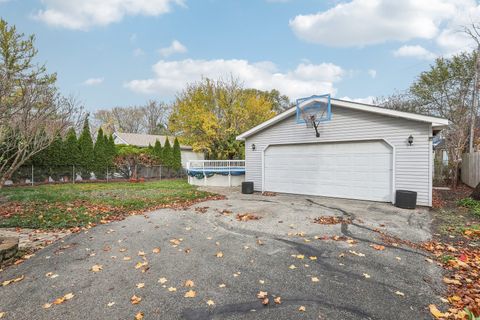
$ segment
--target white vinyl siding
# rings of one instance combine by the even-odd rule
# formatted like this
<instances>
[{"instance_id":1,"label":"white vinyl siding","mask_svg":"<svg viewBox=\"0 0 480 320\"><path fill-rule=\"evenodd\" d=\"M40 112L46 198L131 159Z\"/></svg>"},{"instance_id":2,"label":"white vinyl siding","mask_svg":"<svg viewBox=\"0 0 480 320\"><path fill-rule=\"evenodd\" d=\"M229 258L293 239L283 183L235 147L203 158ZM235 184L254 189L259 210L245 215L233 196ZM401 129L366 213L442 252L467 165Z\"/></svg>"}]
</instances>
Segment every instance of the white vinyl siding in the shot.
<instances>
[{"instance_id":1,"label":"white vinyl siding","mask_svg":"<svg viewBox=\"0 0 480 320\"><path fill-rule=\"evenodd\" d=\"M343 108L332 104L332 121L319 125L320 138L316 138L314 129L296 123L294 115L251 136L246 139L246 181L253 181L256 191L263 191L262 165L262 152L269 145L346 141L375 140L384 140L395 147L394 162L394 190L404 189L418 192L417 204L431 206L431 165L429 161L432 148L432 142L429 138L431 134L431 124L427 123ZM413 146L409 146L407 140L411 134L414 138ZM252 150L251 144L256 144L256 151Z\"/></svg>"}]
</instances>

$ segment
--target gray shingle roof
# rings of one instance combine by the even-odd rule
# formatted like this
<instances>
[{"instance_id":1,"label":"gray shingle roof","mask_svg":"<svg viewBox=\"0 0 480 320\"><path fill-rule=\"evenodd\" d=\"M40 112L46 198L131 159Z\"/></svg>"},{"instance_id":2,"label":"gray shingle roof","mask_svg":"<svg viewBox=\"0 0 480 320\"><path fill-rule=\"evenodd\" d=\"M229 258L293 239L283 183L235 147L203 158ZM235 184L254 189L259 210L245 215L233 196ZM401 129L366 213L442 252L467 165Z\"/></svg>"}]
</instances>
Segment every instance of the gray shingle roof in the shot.
<instances>
[{"instance_id":1,"label":"gray shingle roof","mask_svg":"<svg viewBox=\"0 0 480 320\"><path fill-rule=\"evenodd\" d=\"M154 146L156 141L160 141L161 145L164 147L167 136L161 135L138 134L134 133L126 133L116 132L112 134L118 138L118 144L125 144L132 145L140 147L148 147L149 145ZM186 150L191 150L192 148L191 146L181 145L181 149ZM173 146L174 141L175 137L168 137L171 145Z\"/></svg>"}]
</instances>

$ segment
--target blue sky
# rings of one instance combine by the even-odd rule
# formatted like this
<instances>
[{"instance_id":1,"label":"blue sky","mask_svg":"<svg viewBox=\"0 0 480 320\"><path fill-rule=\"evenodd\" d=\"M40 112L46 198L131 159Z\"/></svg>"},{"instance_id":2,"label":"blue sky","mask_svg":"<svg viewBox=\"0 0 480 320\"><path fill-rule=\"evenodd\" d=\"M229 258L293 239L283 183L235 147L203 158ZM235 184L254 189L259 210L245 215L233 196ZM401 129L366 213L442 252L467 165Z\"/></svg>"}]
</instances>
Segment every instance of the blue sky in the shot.
<instances>
[{"instance_id":1,"label":"blue sky","mask_svg":"<svg viewBox=\"0 0 480 320\"><path fill-rule=\"evenodd\" d=\"M370 101L373 96L385 95L407 88L420 72L427 69L437 55L447 56L463 50L472 50L472 45L459 30L461 26L479 20L480 14L478 2L474 0L354 0L348 1L292 0L60 0L0 0L0 17L17 26L19 31L28 34L36 33L40 62L45 62L49 71L58 73L58 84L63 94L73 94L91 110L144 103L149 99L172 100L177 92L188 83L207 77L227 77L231 74L240 79L246 86L265 90L275 88L294 99L314 94L331 93L336 97Z\"/></svg>"}]
</instances>

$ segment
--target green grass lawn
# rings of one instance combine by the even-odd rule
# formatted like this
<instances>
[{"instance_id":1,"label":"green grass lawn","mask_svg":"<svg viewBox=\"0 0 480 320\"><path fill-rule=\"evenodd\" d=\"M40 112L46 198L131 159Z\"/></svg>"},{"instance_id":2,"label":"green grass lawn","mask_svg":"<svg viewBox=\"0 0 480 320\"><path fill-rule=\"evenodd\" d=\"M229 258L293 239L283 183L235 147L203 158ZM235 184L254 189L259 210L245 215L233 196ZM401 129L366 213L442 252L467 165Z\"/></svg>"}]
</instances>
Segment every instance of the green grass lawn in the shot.
<instances>
[{"instance_id":1,"label":"green grass lawn","mask_svg":"<svg viewBox=\"0 0 480 320\"><path fill-rule=\"evenodd\" d=\"M131 213L169 206L181 206L196 200L205 199L213 195L206 192L198 191L196 187L190 185L184 180L164 180L139 183L124 182L102 183L91 183L44 185L32 187L22 187L4 188L0 190L0 227L17 227L41 229L82 227L106 221L120 219Z\"/></svg>"}]
</instances>

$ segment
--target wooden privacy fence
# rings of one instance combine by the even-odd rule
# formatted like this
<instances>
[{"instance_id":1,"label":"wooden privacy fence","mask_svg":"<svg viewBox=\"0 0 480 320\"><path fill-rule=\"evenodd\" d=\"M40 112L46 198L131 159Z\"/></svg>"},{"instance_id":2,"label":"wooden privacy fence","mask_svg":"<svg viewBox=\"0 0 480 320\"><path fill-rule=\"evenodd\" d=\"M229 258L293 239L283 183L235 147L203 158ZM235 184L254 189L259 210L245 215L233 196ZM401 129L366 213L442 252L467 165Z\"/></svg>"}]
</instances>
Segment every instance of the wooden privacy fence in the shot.
<instances>
[{"instance_id":1,"label":"wooden privacy fence","mask_svg":"<svg viewBox=\"0 0 480 320\"><path fill-rule=\"evenodd\" d=\"M462 182L473 188L480 182L480 152L476 152L472 153L467 153L463 154L462 158L461 173L461 178Z\"/></svg>"}]
</instances>

